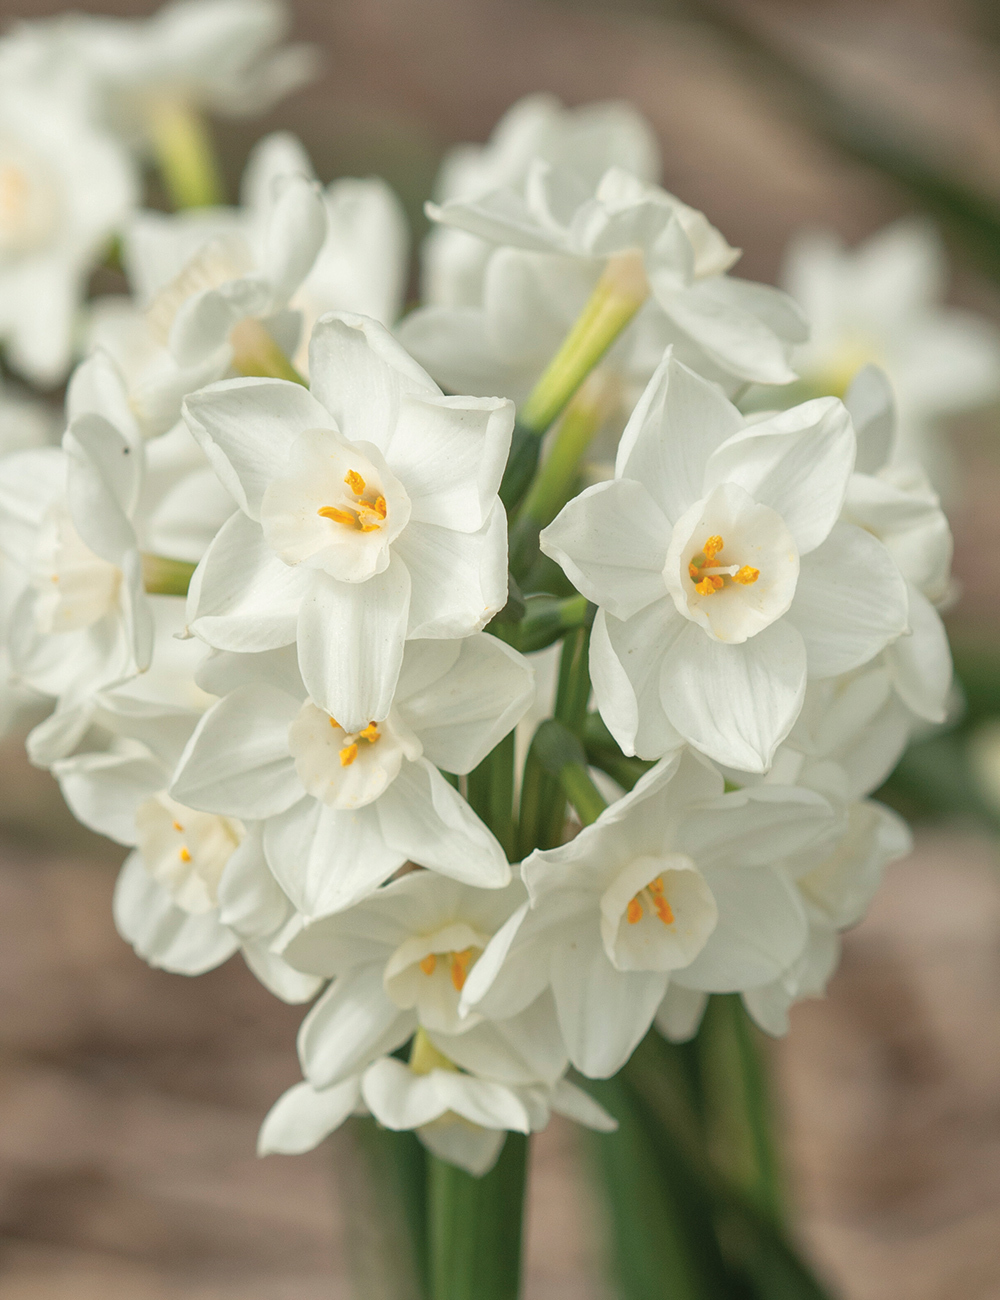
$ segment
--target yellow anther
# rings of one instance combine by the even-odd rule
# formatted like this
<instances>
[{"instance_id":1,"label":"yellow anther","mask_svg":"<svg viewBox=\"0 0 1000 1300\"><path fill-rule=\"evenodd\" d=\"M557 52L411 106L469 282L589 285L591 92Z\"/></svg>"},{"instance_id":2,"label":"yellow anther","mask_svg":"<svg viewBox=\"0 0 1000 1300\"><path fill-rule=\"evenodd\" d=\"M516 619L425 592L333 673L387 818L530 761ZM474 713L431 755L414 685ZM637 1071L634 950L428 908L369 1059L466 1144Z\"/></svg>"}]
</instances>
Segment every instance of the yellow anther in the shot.
<instances>
[{"instance_id":1,"label":"yellow anther","mask_svg":"<svg viewBox=\"0 0 1000 1300\"><path fill-rule=\"evenodd\" d=\"M724 543L722 537L718 535L713 535L706 540L703 550L706 559L706 563L710 565L715 558L724 548Z\"/></svg>"},{"instance_id":2,"label":"yellow anther","mask_svg":"<svg viewBox=\"0 0 1000 1300\"><path fill-rule=\"evenodd\" d=\"M362 496L366 488L366 483L362 476L355 471L351 470L345 476L344 481L354 495L358 497Z\"/></svg>"},{"instance_id":3,"label":"yellow anther","mask_svg":"<svg viewBox=\"0 0 1000 1300\"><path fill-rule=\"evenodd\" d=\"M318 515L344 525L356 527L358 522L355 514L350 511L331 506L323 506L317 512Z\"/></svg>"},{"instance_id":4,"label":"yellow anther","mask_svg":"<svg viewBox=\"0 0 1000 1300\"><path fill-rule=\"evenodd\" d=\"M695 588L698 593L702 595L710 595L723 587L724 581L722 577L713 575L709 575L695 583Z\"/></svg>"},{"instance_id":5,"label":"yellow anther","mask_svg":"<svg viewBox=\"0 0 1000 1300\"><path fill-rule=\"evenodd\" d=\"M178 832L183 832L184 826L176 820L172 822L173 828Z\"/></svg>"},{"instance_id":6,"label":"yellow anther","mask_svg":"<svg viewBox=\"0 0 1000 1300\"><path fill-rule=\"evenodd\" d=\"M329 720L331 727L337 729L341 729L339 724L336 719L330 716Z\"/></svg>"},{"instance_id":7,"label":"yellow anther","mask_svg":"<svg viewBox=\"0 0 1000 1300\"><path fill-rule=\"evenodd\" d=\"M342 767L347 767L354 763L358 754L358 744L355 742L343 747L340 751L339 756L340 762Z\"/></svg>"},{"instance_id":8,"label":"yellow anther","mask_svg":"<svg viewBox=\"0 0 1000 1300\"><path fill-rule=\"evenodd\" d=\"M672 910L665 896L664 887L662 877L656 877L648 886L648 890L652 898L654 907L660 920L665 924L672 924L675 918Z\"/></svg>"},{"instance_id":9,"label":"yellow anther","mask_svg":"<svg viewBox=\"0 0 1000 1300\"><path fill-rule=\"evenodd\" d=\"M192 859L192 856L187 846L182 846L179 852L180 860L186 863L190 863Z\"/></svg>"},{"instance_id":10,"label":"yellow anther","mask_svg":"<svg viewBox=\"0 0 1000 1300\"><path fill-rule=\"evenodd\" d=\"M630 925L634 925L640 921L643 915L643 909L638 897L633 897L628 904L626 914L627 920Z\"/></svg>"},{"instance_id":11,"label":"yellow anther","mask_svg":"<svg viewBox=\"0 0 1000 1300\"><path fill-rule=\"evenodd\" d=\"M704 553L700 553L693 557L689 564L689 576L696 581L699 577L699 572L707 562L706 557Z\"/></svg>"},{"instance_id":12,"label":"yellow anther","mask_svg":"<svg viewBox=\"0 0 1000 1300\"><path fill-rule=\"evenodd\" d=\"M465 983L472 955L472 949L468 948L461 951L451 953L450 964L451 981L456 991L461 992Z\"/></svg>"},{"instance_id":13,"label":"yellow anther","mask_svg":"<svg viewBox=\"0 0 1000 1300\"><path fill-rule=\"evenodd\" d=\"M366 741L371 744L373 744L380 739L380 734L376 722L370 722L362 731L358 733L358 737Z\"/></svg>"},{"instance_id":14,"label":"yellow anther","mask_svg":"<svg viewBox=\"0 0 1000 1300\"><path fill-rule=\"evenodd\" d=\"M734 581L742 585L751 585L758 580L760 573L759 569L744 564L736 573L732 575Z\"/></svg>"},{"instance_id":15,"label":"yellow anther","mask_svg":"<svg viewBox=\"0 0 1000 1300\"><path fill-rule=\"evenodd\" d=\"M420 968L425 975L429 976L433 974L436 968L437 961L437 957L435 953L430 953L419 963Z\"/></svg>"}]
</instances>

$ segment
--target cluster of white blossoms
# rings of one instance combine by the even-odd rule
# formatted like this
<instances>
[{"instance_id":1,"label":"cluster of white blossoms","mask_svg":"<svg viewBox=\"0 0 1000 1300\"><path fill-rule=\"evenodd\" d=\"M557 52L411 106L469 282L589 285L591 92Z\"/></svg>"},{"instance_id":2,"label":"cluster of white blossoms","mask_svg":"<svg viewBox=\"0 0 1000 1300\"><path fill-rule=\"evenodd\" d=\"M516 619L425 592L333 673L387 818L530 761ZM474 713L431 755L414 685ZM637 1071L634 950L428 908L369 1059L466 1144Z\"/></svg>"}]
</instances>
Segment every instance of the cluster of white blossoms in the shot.
<instances>
[{"instance_id":1,"label":"cluster of white blossoms","mask_svg":"<svg viewBox=\"0 0 1000 1300\"><path fill-rule=\"evenodd\" d=\"M486 146L463 148L445 162L424 259L425 303L400 322L407 273L407 226L383 182L344 180L322 189L299 142L283 134L261 141L246 167L241 206L135 212L135 162L182 103L239 113L288 89L308 71L307 52L276 48L281 15L268 0L187 0L137 25L75 17L16 30L0 48L0 317L10 365L50 382L68 365L83 280L102 242L117 232L132 293L92 307L58 447L29 432L0 462L3 643L13 681L50 706L27 740L32 761L51 768L79 821L129 848L113 904L119 931L152 965L193 976L240 952L258 979L288 1003L312 1002L298 1038L304 1080L278 1100L261 1129L261 1151L306 1151L355 1112L416 1133L432 1152L477 1174L492 1167L508 1131L531 1132L557 1111L600 1130L615 1123L570 1076L611 1077L654 1024L673 1040L694 1034L709 993L738 993L763 1029L782 1034L794 1001L820 993L837 962L839 932L860 920L886 864L908 851L906 826L868 795L884 781L914 730L945 718L951 658L936 607L949 592L950 530L924 472L895 442L892 392L881 370L863 367L845 393L787 405L810 328L790 296L731 274L739 255L707 219L659 187L650 127L620 103L569 110L542 96L515 105ZM616 444L613 473L584 488L583 452L596 435ZM542 722L523 773L512 731L527 717ZM557 824L543 835L526 810L544 786ZM747 416L737 404L751 388L769 401ZM558 692L547 668L564 637Z\"/></svg>"}]
</instances>

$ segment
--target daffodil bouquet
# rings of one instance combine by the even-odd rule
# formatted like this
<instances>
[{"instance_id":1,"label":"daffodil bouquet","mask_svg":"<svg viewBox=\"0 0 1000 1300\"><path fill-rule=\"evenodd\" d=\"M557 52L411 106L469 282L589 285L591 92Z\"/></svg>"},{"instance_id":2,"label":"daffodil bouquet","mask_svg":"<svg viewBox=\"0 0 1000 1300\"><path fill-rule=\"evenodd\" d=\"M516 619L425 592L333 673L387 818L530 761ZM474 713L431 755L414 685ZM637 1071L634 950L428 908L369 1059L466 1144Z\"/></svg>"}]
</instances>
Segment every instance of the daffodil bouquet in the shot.
<instances>
[{"instance_id":1,"label":"daffodil bouquet","mask_svg":"<svg viewBox=\"0 0 1000 1300\"><path fill-rule=\"evenodd\" d=\"M544 95L516 103L485 146L464 146L445 160L422 256L423 304L400 318L408 271L407 222L381 180L339 180L323 189L297 139L272 134L252 151L237 208L224 206L202 112L256 112L310 73L313 52L281 45L283 14L271 0L184 0L139 23L71 16L14 29L0 43L0 330L9 367L41 386L70 375L59 442L12 392L0 403L0 523L8 720L26 698L49 709L27 740L81 822L129 848L113 903L119 932L152 965L194 976L238 953L279 999L310 1005L298 1041L304 1080L278 1099L260 1129L260 1153L307 1151L354 1115L394 1170L413 1249L396 1241L407 1293L447 1300L516 1296L527 1137L557 1112L599 1132L610 1182L658 1178L647 1202L664 1297L819 1296L784 1235L761 1104L738 1111L751 1172L717 1156L707 1119L714 1075L752 1099L762 1082L751 1023L781 1035L793 1002L821 992L838 959L838 932L860 920L886 864L909 848L900 817L871 799L916 729L944 719L952 665L937 607L949 590L950 534L936 494L896 425L890 382L827 320L822 350L791 295L732 275L739 254L706 218L657 185L659 162L650 127L624 103L566 109ZM84 284L114 235L131 293L85 301ZM177 212L140 209L145 164L154 163ZM996 371L994 341L967 335L969 364ZM691 1042L716 1044L694 1070Z\"/></svg>"}]
</instances>

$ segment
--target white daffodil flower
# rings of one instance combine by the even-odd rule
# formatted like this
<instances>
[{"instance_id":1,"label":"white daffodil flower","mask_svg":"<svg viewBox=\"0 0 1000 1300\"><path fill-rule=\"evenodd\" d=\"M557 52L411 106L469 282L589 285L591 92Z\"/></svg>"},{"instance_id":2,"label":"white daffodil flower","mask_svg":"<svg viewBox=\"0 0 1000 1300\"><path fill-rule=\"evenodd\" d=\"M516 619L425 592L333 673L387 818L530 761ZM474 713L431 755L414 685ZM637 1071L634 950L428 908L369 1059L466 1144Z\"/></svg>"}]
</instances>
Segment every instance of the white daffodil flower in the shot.
<instances>
[{"instance_id":1,"label":"white daffodil flower","mask_svg":"<svg viewBox=\"0 0 1000 1300\"><path fill-rule=\"evenodd\" d=\"M843 395L859 369L872 362L886 370L899 403L900 423L897 453L925 464L937 485L946 487L951 468L936 426L943 417L992 402L1000 395L1000 331L984 318L944 305L948 263L940 238L928 222L904 218L850 251L830 231L801 234L789 247L782 278L784 286L803 309L812 325L809 342L795 354L796 367L813 390Z\"/></svg>"},{"instance_id":2,"label":"white daffodil flower","mask_svg":"<svg viewBox=\"0 0 1000 1300\"><path fill-rule=\"evenodd\" d=\"M439 770L467 774L511 730L532 699L532 673L523 658L493 637L481 634L459 641L422 640L408 643L396 693L385 717L350 729L309 697L299 675L293 649L257 656L222 655L201 672L202 684L225 697L205 716L181 762L171 793L183 803L232 816L265 820L264 848L276 878L304 915L317 916L347 907L375 889L409 859L458 880L492 890L508 883L510 869L497 841Z\"/></svg>"},{"instance_id":3,"label":"white daffodil flower","mask_svg":"<svg viewBox=\"0 0 1000 1300\"><path fill-rule=\"evenodd\" d=\"M497 494L512 435L513 406L505 400L446 396L376 321L336 312L316 325L310 349L311 391L286 381L253 379L223 381L187 398L184 417L240 509L221 530L192 581L188 603L191 630L216 648L243 652L267 650L297 642L299 663L310 697L352 734L388 717L407 638L459 638L482 628L506 602L506 516Z\"/></svg>"},{"instance_id":4,"label":"white daffodil flower","mask_svg":"<svg viewBox=\"0 0 1000 1300\"><path fill-rule=\"evenodd\" d=\"M553 1085L514 1086L460 1070L426 1049L408 1065L390 1057L381 1057L362 1072L328 1088L316 1089L304 1081L288 1090L273 1106L259 1131L258 1154L298 1154L312 1149L353 1114L371 1114L385 1127L396 1130L413 1129L423 1144L435 1155L479 1177L490 1171L499 1155L507 1131L529 1132L544 1129L552 1111L598 1131L613 1132L618 1123L584 1091L563 1078Z\"/></svg>"},{"instance_id":5,"label":"white daffodil flower","mask_svg":"<svg viewBox=\"0 0 1000 1300\"><path fill-rule=\"evenodd\" d=\"M10 38L38 63L57 71L69 65L90 89L96 110L106 125L132 146L142 147L155 138L171 110L207 110L227 116L248 116L265 112L272 104L310 79L318 68L315 49L304 45L280 45L288 28L287 10L276 0L176 0L145 19L124 19L72 12L46 21L21 24Z\"/></svg>"},{"instance_id":6,"label":"white daffodil flower","mask_svg":"<svg viewBox=\"0 0 1000 1300\"><path fill-rule=\"evenodd\" d=\"M118 144L92 124L85 99L72 84L51 85L22 70L0 47L0 339L10 366L38 385L51 386L64 379L72 357L77 314L85 296L88 277L137 199L137 181L132 164Z\"/></svg>"},{"instance_id":7,"label":"white daffodil flower","mask_svg":"<svg viewBox=\"0 0 1000 1300\"><path fill-rule=\"evenodd\" d=\"M538 158L568 177L583 197L591 193L607 169L618 165L649 184L658 181L660 168L659 148L651 127L633 107L623 102L602 102L566 109L553 95L537 94L521 98L502 116L486 145L462 144L448 151L435 181L435 202L475 200L501 189L523 190L533 162ZM422 249L424 303L447 307L477 307L481 300L483 277L492 248L488 242L455 227L435 225Z\"/></svg>"},{"instance_id":8,"label":"white daffodil flower","mask_svg":"<svg viewBox=\"0 0 1000 1300\"><path fill-rule=\"evenodd\" d=\"M579 590L599 606L591 643L591 674L601 715L625 752L655 759L683 739L721 763L749 771L766 771L801 709L806 679L841 675L866 663L908 629L906 586L887 548L862 527L838 521L854 463L856 441L848 414L837 398L819 399L749 426L718 390L667 355L622 434L613 481L595 485L570 502L541 536L542 551L558 561Z\"/></svg>"},{"instance_id":9,"label":"white daffodil flower","mask_svg":"<svg viewBox=\"0 0 1000 1300\"><path fill-rule=\"evenodd\" d=\"M824 995L827 982L839 963L841 945L840 932L857 924L865 914L888 864L910 853L913 844L907 826L895 813L875 801L861 800L849 806L837 844L818 864L791 872L808 920L808 936L801 954L772 982L741 991L744 1005L757 1024L772 1036L783 1036L789 1029L789 1010L796 1001ZM654 1019L662 1034L675 1043L689 1040L697 1030L707 1001L707 994L671 983Z\"/></svg>"},{"instance_id":10,"label":"white daffodil flower","mask_svg":"<svg viewBox=\"0 0 1000 1300\"><path fill-rule=\"evenodd\" d=\"M193 676L206 651L197 641L175 639L182 603L176 598L156 598L159 620L154 669L142 678L96 695L76 741L86 732L89 745L100 739L101 746L56 759L50 764L70 808L85 826L133 849L122 869L115 892L114 913L119 932L149 964L178 973L197 974L216 966L240 949L256 976L278 996L289 1002L307 1001L322 982L295 970L270 950L272 938L293 916L292 906L275 881L262 856L259 826L183 806L167 794L175 765L194 727L213 698L194 686Z\"/></svg>"},{"instance_id":11,"label":"white daffodil flower","mask_svg":"<svg viewBox=\"0 0 1000 1300\"><path fill-rule=\"evenodd\" d=\"M670 983L698 991L731 992L772 982L800 955L807 937L806 914L792 881L772 864L787 855L827 841L836 818L827 801L810 790L771 786L725 794L722 775L702 759L685 749L664 760L569 844L532 854L521 868L530 899L496 935L469 975L463 994L463 1005L488 1016L515 1015L551 987L560 1027L572 1064L591 1077L608 1077L618 1070L647 1031Z\"/></svg>"},{"instance_id":12,"label":"white daffodil flower","mask_svg":"<svg viewBox=\"0 0 1000 1300\"><path fill-rule=\"evenodd\" d=\"M288 355L299 345L302 316L288 305L310 272L327 235L325 202L314 180L297 172L274 175L272 185L247 185L253 203L242 209L191 210L169 215L149 212L136 214L124 233L123 258L145 322L137 326L133 308L107 315L96 341L109 342L130 375L130 403L147 435L167 431L179 418L183 397L206 384L227 374L235 363L251 364L275 351ZM138 328L138 335L115 348L115 339Z\"/></svg>"},{"instance_id":13,"label":"white daffodil flower","mask_svg":"<svg viewBox=\"0 0 1000 1300\"><path fill-rule=\"evenodd\" d=\"M347 911L312 922L296 917L276 946L284 960L304 973L334 980L307 1016L299 1032L299 1055L306 1078L314 1087L327 1087L350 1076L381 1055L402 1046L418 1029L424 1041L459 1067L486 1074L505 1084L555 1083L567 1065L551 998L540 988L538 996L512 1016L490 1021L476 1012L462 1016L459 1002L468 976L492 938L527 897L523 885L516 879L501 890L486 890L416 870L391 883Z\"/></svg>"},{"instance_id":14,"label":"white daffodil flower","mask_svg":"<svg viewBox=\"0 0 1000 1300\"><path fill-rule=\"evenodd\" d=\"M471 307L424 307L403 321L398 332L405 346L444 385L464 391L504 392L520 401L558 349L609 266L616 267L639 300L650 297L608 358L629 382L644 384L669 345L694 369L731 390L751 382L783 384L796 378L788 360L792 346L806 338L806 325L790 298L769 286L734 279L726 274L739 255L701 213L619 167L609 168L590 195L581 194L575 175L536 159L522 193L509 188L468 200L455 199L427 209L433 219L491 242L496 248L485 269L481 301Z\"/></svg>"},{"instance_id":15,"label":"white daffodil flower","mask_svg":"<svg viewBox=\"0 0 1000 1300\"><path fill-rule=\"evenodd\" d=\"M327 220L327 237L303 283L291 298L290 306L302 315L301 343L294 359L298 370L308 375L308 342L317 319L331 311L347 311L367 316L390 328L401 314L408 275L409 228L402 205L390 187L377 177L363 179L343 178L333 182L322 191ZM289 133L275 133L258 142L249 159L242 184L242 203L247 213L266 213L275 189L286 176L298 175L316 179L311 161L298 139Z\"/></svg>"}]
</instances>

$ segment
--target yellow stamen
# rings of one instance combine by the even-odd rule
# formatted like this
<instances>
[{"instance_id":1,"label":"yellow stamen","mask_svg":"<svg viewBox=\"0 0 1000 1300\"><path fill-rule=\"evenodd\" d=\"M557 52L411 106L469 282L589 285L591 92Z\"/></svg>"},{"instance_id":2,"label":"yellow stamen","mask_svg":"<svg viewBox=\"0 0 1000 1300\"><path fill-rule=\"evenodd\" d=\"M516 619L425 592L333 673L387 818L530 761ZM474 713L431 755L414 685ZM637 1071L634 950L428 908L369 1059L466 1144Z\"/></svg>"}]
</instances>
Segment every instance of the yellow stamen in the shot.
<instances>
[{"instance_id":1,"label":"yellow stamen","mask_svg":"<svg viewBox=\"0 0 1000 1300\"><path fill-rule=\"evenodd\" d=\"M723 577L709 575L694 584L697 592L702 595L710 595L724 586Z\"/></svg>"},{"instance_id":2,"label":"yellow stamen","mask_svg":"<svg viewBox=\"0 0 1000 1300\"><path fill-rule=\"evenodd\" d=\"M183 825L176 820L172 822L173 828L178 832L183 832Z\"/></svg>"},{"instance_id":3,"label":"yellow stamen","mask_svg":"<svg viewBox=\"0 0 1000 1300\"><path fill-rule=\"evenodd\" d=\"M648 889L653 900L653 904L659 918L663 923L668 925L674 922L674 914L665 896L662 877L658 877L649 883Z\"/></svg>"},{"instance_id":4,"label":"yellow stamen","mask_svg":"<svg viewBox=\"0 0 1000 1300\"><path fill-rule=\"evenodd\" d=\"M633 897L628 904L626 916L629 924L633 925L637 923L641 920L643 913L642 904L637 897Z\"/></svg>"},{"instance_id":5,"label":"yellow stamen","mask_svg":"<svg viewBox=\"0 0 1000 1300\"><path fill-rule=\"evenodd\" d=\"M336 729L340 729L340 725L331 715L329 720L331 727Z\"/></svg>"},{"instance_id":6,"label":"yellow stamen","mask_svg":"<svg viewBox=\"0 0 1000 1300\"><path fill-rule=\"evenodd\" d=\"M340 762L342 767L347 767L354 763L358 754L358 746L356 742L341 748L339 755Z\"/></svg>"},{"instance_id":7,"label":"yellow stamen","mask_svg":"<svg viewBox=\"0 0 1000 1300\"><path fill-rule=\"evenodd\" d=\"M187 846L182 846L179 852L180 860L186 863L190 863L192 859L192 856Z\"/></svg>"},{"instance_id":8,"label":"yellow stamen","mask_svg":"<svg viewBox=\"0 0 1000 1300\"><path fill-rule=\"evenodd\" d=\"M758 580L760 573L759 569L744 564L736 573L732 575L734 581L742 585L751 585Z\"/></svg>"},{"instance_id":9,"label":"yellow stamen","mask_svg":"<svg viewBox=\"0 0 1000 1300\"><path fill-rule=\"evenodd\" d=\"M357 526L357 520L355 515L349 511L331 506L325 506L320 508L316 513L320 516L341 524L354 527Z\"/></svg>"},{"instance_id":10,"label":"yellow stamen","mask_svg":"<svg viewBox=\"0 0 1000 1300\"><path fill-rule=\"evenodd\" d=\"M366 488L366 483L362 476L355 471L351 470L345 476L344 481L350 489L353 494L358 497L362 496Z\"/></svg>"},{"instance_id":11,"label":"yellow stamen","mask_svg":"<svg viewBox=\"0 0 1000 1300\"><path fill-rule=\"evenodd\" d=\"M364 740L373 745L380 738L380 734L376 722L370 722L367 727L358 733L359 738Z\"/></svg>"},{"instance_id":12,"label":"yellow stamen","mask_svg":"<svg viewBox=\"0 0 1000 1300\"><path fill-rule=\"evenodd\" d=\"M724 542L721 536L717 535L713 535L707 539L703 549L706 560L706 564L711 565L717 554L718 554L724 549Z\"/></svg>"},{"instance_id":13,"label":"yellow stamen","mask_svg":"<svg viewBox=\"0 0 1000 1300\"><path fill-rule=\"evenodd\" d=\"M436 954L430 953L419 963L420 968L425 975L429 976L433 974L436 968L437 960Z\"/></svg>"},{"instance_id":14,"label":"yellow stamen","mask_svg":"<svg viewBox=\"0 0 1000 1300\"><path fill-rule=\"evenodd\" d=\"M467 977L468 969L471 961L472 949L468 948L459 952L452 952L450 970L452 984L457 992L461 992Z\"/></svg>"}]
</instances>

